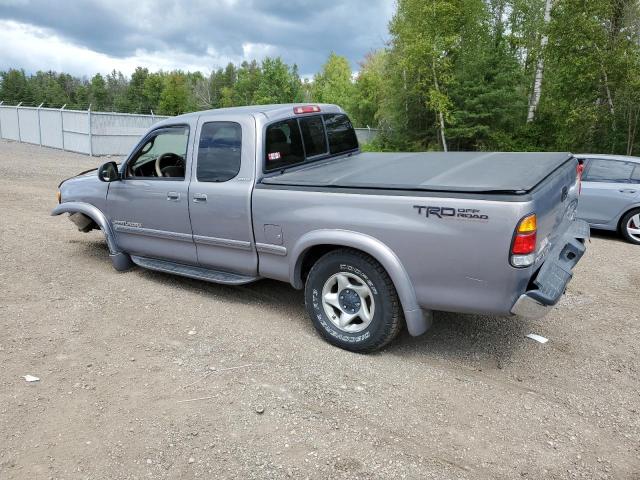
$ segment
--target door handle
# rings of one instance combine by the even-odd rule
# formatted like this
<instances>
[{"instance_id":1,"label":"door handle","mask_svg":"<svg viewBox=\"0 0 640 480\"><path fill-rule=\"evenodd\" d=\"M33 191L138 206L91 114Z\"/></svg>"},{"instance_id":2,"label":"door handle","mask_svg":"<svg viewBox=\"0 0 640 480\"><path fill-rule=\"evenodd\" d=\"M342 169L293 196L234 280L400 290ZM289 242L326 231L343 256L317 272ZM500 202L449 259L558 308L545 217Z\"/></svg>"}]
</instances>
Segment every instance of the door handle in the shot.
<instances>
[{"instance_id":1,"label":"door handle","mask_svg":"<svg viewBox=\"0 0 640 480\"><path fill-rule=\"evenodd\" d=\"M193 196L193 201L199 203L203 203L207 201L207 195L202 193L195 193Z\"/></svg>"},{"instance_id":2,"label":"door handle","mask_svg":"<svg viewBox=\"0 0 640 480\"><path fill-rule=\"evenodd\" d=\"M632 194L636 193L637 190L633 189L620 189L619 192L622 193L627 193Z\"/></svg>"},{"instance_id":3,"label":"door handle","mask_svg":"<svg viewBox=\"0 0 640 480\"><path fill-rule=\"evenodd\" d=\"M167 195L167 200L172 201L178 201L180 198L180 194L177 192L168 192Z\"/></svg>"}]
</instances>

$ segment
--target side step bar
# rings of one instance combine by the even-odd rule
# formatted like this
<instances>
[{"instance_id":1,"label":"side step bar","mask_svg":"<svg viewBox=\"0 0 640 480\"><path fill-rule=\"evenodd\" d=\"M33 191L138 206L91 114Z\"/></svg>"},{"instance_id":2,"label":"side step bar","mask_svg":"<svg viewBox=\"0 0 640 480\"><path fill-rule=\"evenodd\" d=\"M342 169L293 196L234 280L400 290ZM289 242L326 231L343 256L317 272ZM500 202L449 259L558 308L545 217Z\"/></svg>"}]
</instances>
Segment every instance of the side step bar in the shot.
<instances>
[{"instance_id":1,"label":"side step bar","mask_svg":"<svg viewBox=\"0 0 640 480\"><path fill-rule=\"evenodd\" d=\"M163 260L154 259L132 255L131 260L139 266L148 269L182 276L214 283L233 285L242 285L250 283L260 279L260 277L255 277L225 272L217 271L200 267L181 264Z\"/></svg>"}]
</instances>

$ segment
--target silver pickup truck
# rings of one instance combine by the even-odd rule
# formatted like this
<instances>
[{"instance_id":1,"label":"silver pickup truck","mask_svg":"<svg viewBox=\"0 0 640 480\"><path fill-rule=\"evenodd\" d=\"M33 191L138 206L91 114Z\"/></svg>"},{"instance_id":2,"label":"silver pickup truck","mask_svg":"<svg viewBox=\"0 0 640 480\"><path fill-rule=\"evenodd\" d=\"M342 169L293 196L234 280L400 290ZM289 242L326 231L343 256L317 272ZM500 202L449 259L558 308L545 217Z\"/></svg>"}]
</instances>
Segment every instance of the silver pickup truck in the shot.
<instances>
[{"instance_id":1,"label":"silver pickup truck","mask_svg":"<svg viewBox=\"0 0 640 480\"><path fill-rule=\"evenodd\" d=\"M296 104L233 108L199 112L167 119L153 126L121 165L111 162L60 183L54 216L67 212L81 232L99 228L104 233L114 267L124 271L133 265L217 283L240 285L267 278L283 281L305 291L306 308L317 330L332 344L354 351L372 351L389 343L406 323L410 335L420 335L429 328L433 310L460 312L541 317L561 298L575 265L584 253L590 227L575 217L581 173L577 160L569 153L362 153L349 117L337 106Z\"/></svg>"}]
</instances>

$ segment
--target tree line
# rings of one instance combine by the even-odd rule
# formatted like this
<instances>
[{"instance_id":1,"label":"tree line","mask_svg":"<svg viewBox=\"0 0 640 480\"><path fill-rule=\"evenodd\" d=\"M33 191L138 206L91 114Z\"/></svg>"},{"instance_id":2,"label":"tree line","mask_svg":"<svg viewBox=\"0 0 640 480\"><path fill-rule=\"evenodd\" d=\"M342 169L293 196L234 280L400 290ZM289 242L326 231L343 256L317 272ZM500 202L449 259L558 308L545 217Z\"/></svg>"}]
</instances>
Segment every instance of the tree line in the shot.
<instances>
[{"instance_id":1,"label":"tree line","mask_svg":"<svg viewBox=\"0 0 640 480\"><path fill-rule=\"evenodd\" d=\"M382 129L372 148L383 150L559 150L632 154L638 150L638 120L640 116L640 8L636 0L397 0L397 9L389 27L389 41L385 48L369 53L361 62L356 76L347 59L332 52L320 71L309 81L301 79L297 67L277 58L228 65L208 73L179 71L153 72L139 66L129 78L117 71L83 80L65 73L40 72L30 75L14 68L0 73L0 101L85 109L90 104L96 110L174 115L190 111L242 105L297 102L334 102L344 107L356 125Z\"/></svg>"}]
</instances>

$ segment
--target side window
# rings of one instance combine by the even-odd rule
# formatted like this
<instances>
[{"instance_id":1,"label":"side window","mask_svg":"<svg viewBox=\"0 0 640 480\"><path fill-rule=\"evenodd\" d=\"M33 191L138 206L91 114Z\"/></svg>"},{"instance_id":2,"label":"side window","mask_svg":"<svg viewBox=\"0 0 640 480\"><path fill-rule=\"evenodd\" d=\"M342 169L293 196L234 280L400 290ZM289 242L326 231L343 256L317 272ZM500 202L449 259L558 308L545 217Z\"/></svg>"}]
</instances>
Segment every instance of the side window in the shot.
<instances>
[{"instance_id":1,"label":"side window","mask_svg":"<svg viewBox=\"0 0 640 480\"><path fill-rule=\"evenodd\" d=\"M323 121L320 116L313 116L311 117L302 118L299 120L307 158L313 157L327 153L326 135Z\"/></svg>"},{"instance_id":2,"label":"side window","mask_svg":"<svg viewBox=\"0 0 640 480\"><path fill-rule=\"evenodd\" d=\"M359 149L359 146L355 131L348 117L342 114L333 114L324 116L330 151L331 155Z\"/></svg>"},{"instance_id":3,"label":"side window","mask_svg":"<svg viewBox=\"0 0 640 480\"><path fill-rule=\"evenodd\" d=\"M266 136L265 171L270 171L275 170L300 163L304 161L304 152L302 144L302 139L296 118L276 123L267 127Z\"/></svg>"},{"instance_id":4,"label":"side window","mask_svg":"<svg viewBox=\"0 0 640 480\"><path fill-rule=\"evenodd\" d=\"M640 183L640 164L636 164L634 168L633 172L631 176L631 181L634 183Z\"/></svg>"},{"instance_id":5,"label":"side window","mask_svg":"<svg viewBox=\"0 0 640 480\"><path fill-rule=\"evenodd\" d=\"M184 179L185 173L186 158L189 130L186 126L161 128L147 139L134 155L127 165L127 176L136 178L171 177L178 179Z\"/></svg>"},{"instance_id":6,"label":"side window","mask_svg":"<svg viewBox=\"0 0 640 480\"><path fill-rule=\"evenodd\" d=\"M225 182L237 176L240 170L241 162L241 153L242 133L241 126L234 122L208 122L202 126L199 143L196 174L197 180L201 182Z\"/></svg>"},{"instance_id":7,"label":"side window","mask_svg":"<svg viewBox=\"0 0 640 480\"><path fill-rule=\"evenodd\" d=\"M635 166L633 163L612 160L600 159L591 159L589 163L589 167L584 180L594 182L619 182L624 183L629 182L630 178Z\"/></svg>"}]
</instances>

